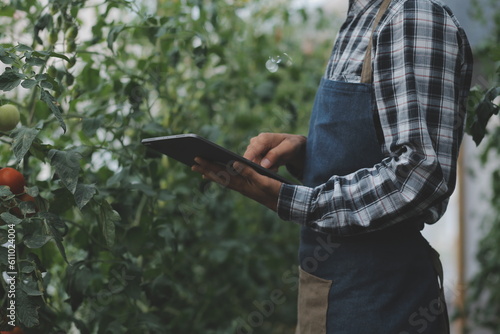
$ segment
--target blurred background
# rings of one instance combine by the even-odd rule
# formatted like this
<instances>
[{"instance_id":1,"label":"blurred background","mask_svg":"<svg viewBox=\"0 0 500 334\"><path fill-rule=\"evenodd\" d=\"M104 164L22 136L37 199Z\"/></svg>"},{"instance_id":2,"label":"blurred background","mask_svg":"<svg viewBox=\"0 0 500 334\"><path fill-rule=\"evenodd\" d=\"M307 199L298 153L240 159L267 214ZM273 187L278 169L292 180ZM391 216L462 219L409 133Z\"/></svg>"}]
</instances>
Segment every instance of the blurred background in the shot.
<instances>
[{"instance_id":1,"label":"blurred background","mask_svg":"<svg viewBox=\"0 0 500 334\"><path fill-rule=\"evenodd\" d=\"M26 177L26 191L36 203L28 205L14 195L2 191L1 223L15 223L17 234L17 328L25 333L273 333L293 333L296 320L298 226L280 220L271 212L238 195L204 181L178 163L146 150L140 143L142 138L194 132L237 152L243 152L250 138L264 131L306 134L314 96L339 28L347 12L348 0L274 0L112 0L16 0L0 2L0 105L13 104L20 110L21 122L12 131L0 131L0 166L17 168ZM462 145L458 184L445 217L423 231L427 239L440 252L445 270L445 288L454 334L500 334L500 175L499 164L500 134L498 118L500 5L497 0L444 0L465 28L474 49L475 71L467 121L468 132ZM1 304L7 306L7 249L0 246L2 281ZM0 226L0 243L7 242L7 225ZM10 330L2 307L0 330ZM414 325L415 334L423 327L421 322Z\"/></svg>"}]
</instances>

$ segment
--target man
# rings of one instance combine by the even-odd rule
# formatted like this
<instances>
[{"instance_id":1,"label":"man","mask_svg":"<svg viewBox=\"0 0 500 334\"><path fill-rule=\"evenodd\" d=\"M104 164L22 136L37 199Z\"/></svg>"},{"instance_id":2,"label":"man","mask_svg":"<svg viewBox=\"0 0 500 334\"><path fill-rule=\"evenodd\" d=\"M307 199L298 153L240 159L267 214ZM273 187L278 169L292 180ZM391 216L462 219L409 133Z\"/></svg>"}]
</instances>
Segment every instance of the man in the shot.
<instances>
[{"instance_id":1,"label":"man","mask_svg":"<svg viewBox=\"0 0 500 334\"><path fill-rule=\"evenodd\" d=\"M207 178L229 187L275 210L282 219L302 225L299 255L300 273L297 333L395 334L412 333L449 333L449 327L442 286L442 270L437 254L419 233L425 224L433 224L442 216L455 186L458 151L463 134L466 98L470 87L472 55L465 33L449 9L435 0L350 0L348 16L340 31L317 94L311 117L308 137L288 134L262 134L252 139L243 156L273 170L285 164L302 181L303 185L287 185L261 175L250 168L238 163L233 166L240 174L228 176L224 168L198 158L193 169ZM327 242L340 244L331 254L318 254L318 246Z\"/></svg>"}]
</instances>

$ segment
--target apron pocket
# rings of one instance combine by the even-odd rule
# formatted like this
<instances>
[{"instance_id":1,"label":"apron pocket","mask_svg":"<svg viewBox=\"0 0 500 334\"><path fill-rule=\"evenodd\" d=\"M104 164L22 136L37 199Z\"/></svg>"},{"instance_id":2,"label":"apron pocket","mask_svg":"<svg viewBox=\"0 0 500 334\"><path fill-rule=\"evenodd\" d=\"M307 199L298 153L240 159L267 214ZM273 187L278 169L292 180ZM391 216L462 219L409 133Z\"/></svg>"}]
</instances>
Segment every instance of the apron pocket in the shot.
<instances>
[{"instance_id":1,"label":"apron pocket","mask_svg":"<svg viewBox=\"0 0 500 334\"><path fill-rule=\"evenodd\" d=\"M317 277L303 270L299 266L299 281L298 304L298 322L295 334L326 334L326 329L328 302L329 293L332 283L332 281Z\"/></svg>"}]
</instances>

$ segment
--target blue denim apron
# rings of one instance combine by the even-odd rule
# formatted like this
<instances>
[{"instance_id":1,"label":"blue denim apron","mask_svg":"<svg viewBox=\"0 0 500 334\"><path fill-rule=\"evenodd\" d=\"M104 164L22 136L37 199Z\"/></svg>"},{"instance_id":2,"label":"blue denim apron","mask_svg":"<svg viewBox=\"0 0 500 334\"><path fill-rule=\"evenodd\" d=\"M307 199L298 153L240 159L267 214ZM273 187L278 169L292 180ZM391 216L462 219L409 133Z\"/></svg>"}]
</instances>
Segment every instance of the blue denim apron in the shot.
<instances>
[{"instance_id":1,"label":"blue denim apron","mask_svg":"<svg viewBox=\"0 0 500 334\"><path fill-rule=\"evenodd\" d=\"M350 237L339 237L315 231L307 227L302 227L299 254L300 273L297 334L401 334L418 333L439 334L448 332L446 305L438 279L438 272L442 270L437 254L419 232L424 222L404 222L386 230ZM368 83L349 83L322 79L318 89L310 121L303 182L305 186L315 187L325 182L333 175L345 175L363 168L369 168L382 161L383 157L375 129L372 103L373 87Z\"/></svg>"}]
</instances>

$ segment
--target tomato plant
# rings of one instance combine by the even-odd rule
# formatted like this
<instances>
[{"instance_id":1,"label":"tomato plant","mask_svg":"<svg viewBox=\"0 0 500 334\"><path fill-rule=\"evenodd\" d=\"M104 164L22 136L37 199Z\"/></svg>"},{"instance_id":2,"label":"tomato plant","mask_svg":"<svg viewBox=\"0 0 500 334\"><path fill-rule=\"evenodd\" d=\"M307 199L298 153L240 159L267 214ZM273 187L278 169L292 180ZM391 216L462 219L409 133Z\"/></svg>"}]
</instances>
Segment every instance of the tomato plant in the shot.
<instances>
[{"instance_id":1,"label":"tomato plant","mask_svg":"<svg viewBox=\"0 0 500 334\"><path fill-rule=\"evenodd\" d=\"M0 6L0 61L4 69L0 76L1 104L12 103L21 109L21 125L0 138L0 165L16 167L27 180L21 198L0 187L0 198L4 204L14 202L21 214L11 211L0 212L2 244L10 240L9 225L15 229L16 323L26 333L134 333L233 333L240 329L263 333L289 333L295 322L297 226L279 222L274 214L243 198L204 181L186 167L145 149L139 142L144 138L192 131L242 153L250 138L262 131L304 132L317 85L332 42L304 36L307 27L324 28L325 17L321 11L311 13L283 2L211 0L151 1L18 0ZM0 271L8 272L7 248L0 247ZM7 307L9 284L1 280L0 302ZM271 299L280 301L266 308Z\"/></svg>"}]
</instances>

